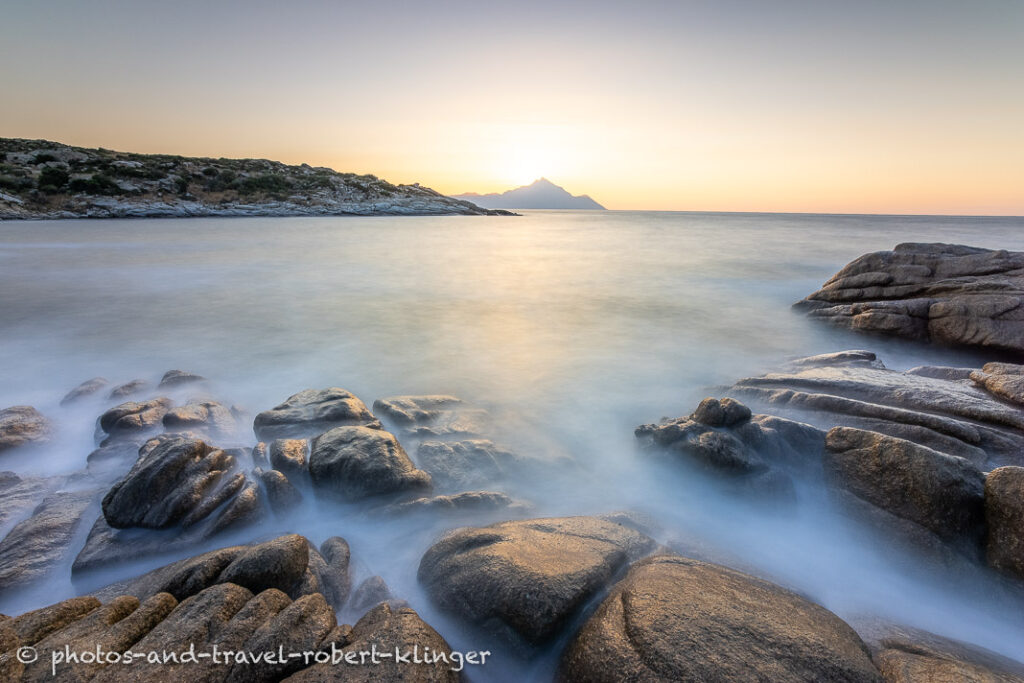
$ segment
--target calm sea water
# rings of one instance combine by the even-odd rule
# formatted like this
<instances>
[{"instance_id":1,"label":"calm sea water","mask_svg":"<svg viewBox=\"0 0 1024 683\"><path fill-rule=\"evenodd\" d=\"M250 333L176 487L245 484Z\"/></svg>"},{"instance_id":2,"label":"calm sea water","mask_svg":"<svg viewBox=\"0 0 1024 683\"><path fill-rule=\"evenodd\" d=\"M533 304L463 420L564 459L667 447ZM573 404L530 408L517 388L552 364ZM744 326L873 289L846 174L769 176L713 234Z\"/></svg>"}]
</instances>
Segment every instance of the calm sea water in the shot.
<instances>
[{"instance_id":1,"label":"calm sea water","mask_svg":"<svg viewBox=\"0 0 1024 683\"><path fill-rule=\"evenodd\" d=\"M258 413L306 387L342 386L366 401L395 394L452 393L489 407L502 419L504 441L540 457L567 457L574 466L553 468L551 477L497 486L532 503L537 514L574 514L636 509L652 515L673 535L738 555L750 567L799 588L841 614L882 613L1011 653L1020 631L1007 630L998 607L957 602L955 596L936 597L927 579L905 575L810 514L786 521L762 521L649 464L634 451L632 429L638 424L690 412L709 387L761 372L791 357L851 348L875 349L891 368L931 363L978 364L979 357L899 342L865 338L813 324L789 308L856 256L907 241L941 241L1024 251L1024 219L630 212L530 212L521 217L210 219L0 223L0 406L29 403L61 420L61 435L45 457L7 459L1 466L25 472L54 473L80 470L90 449L95 408L57 409L66 390L97 374L119 382L181 368L210 377L214 395ZM433 610L414 581L418 557L453 520L373 523L318 507L299 519L256 530L264 535L287 529L319 540L335 533L349 538L360 575L381 574L455 645L473 647L476 635ZM552 657L520 662L500 658L487 675L548 675ZM64 576L46 585L45 596L54 599L78 590ZM0 603L0 612L39 604L42 593Z\"/></svg>"}]
</instances>

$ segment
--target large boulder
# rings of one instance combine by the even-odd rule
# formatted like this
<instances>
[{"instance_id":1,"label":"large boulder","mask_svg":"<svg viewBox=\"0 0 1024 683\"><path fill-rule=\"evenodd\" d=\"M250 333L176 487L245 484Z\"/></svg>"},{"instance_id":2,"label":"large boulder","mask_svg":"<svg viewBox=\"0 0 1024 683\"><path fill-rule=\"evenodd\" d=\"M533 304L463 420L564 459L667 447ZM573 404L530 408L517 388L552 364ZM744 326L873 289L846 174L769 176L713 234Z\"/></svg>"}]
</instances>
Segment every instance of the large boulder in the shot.
<instances>
[{"instance_id":1,"label":"large boulder","mask_svg":"<svg viewBox=\"0 0 1024 683\"><path fill-rule=\"evenodd\" d=\"M344 500L352 501L380 495L416 492L429 489L431 481L428 474L416 468L396 438L390 432L359 426L334 428L316 438L312 444L309 467L313 484L321 491Z\"/></svg>"},{"instance_id":2,"label":"large boulder","mask_svg":"<svg viewBox=\"0 0 1024 683\"><path fill-rule=\"evenodd\" d=\"M986 552L989 565L1018 578L1024 579L1024 467L1015 467L1007 466L992 471L985 479L984 494L985 519L987 527Z\"/></svg>"},{"instance_id":3,"label":"large boulder","mask_svg":"<svg viewBox=\"0 0 1024 683\"><path fill-rule=\"evenodd\" d=\"M377 400L373 404L374 411L394 424L403 435L437 438L444 437L469 437L478 436L488 431L489 417L487 411L472 406L457 397L445 395L424 395L422 396L397 396Z\"/></svg>"},{"instance_id":4,"label":"large boulder","mask_svg":"<svg viewBox=\"0 0 1024 683\"><path fill-rule=\"evenodd\" d=\"M1024 252L1009 252L946 244L903 243L893 250L866 254L849 263L818 290L796 305L807 311L813 318L858 331L892 335L950 346L978 347L1019 352L1024 351Z\"/></svg>"},{"instance_id":5,"label":"large boulder","mask_svg":"<svg viewBox=\"0 0 1024 683\"><path fill-rule=\"evenodd\" d=\"M143 402L129 402L123 403L105 412L99 419L99 427L104 432L112 437L120 437L153 431L159 427L164 416L174 404L169 398L161 397Z\"/></svg>"},{"instance_id":6,"label":"large boulder","mask_svg":"<svg viewBox=\"0 0 1024 683\"><path fill-rule=\"evenodd\" d=\"M939 538L976 556L981 546L981 537L984 526L984 478L981 472L966 459L944 454L905 440L857 429L838 427L827 432L824 462L826 482L830 487L843 490L870 504L927 529Z\"/></svg>"},{"instance_id":7,"label":"large boulder","mask_svg":"<svg viewBox=\"0 0 1024 683\"><path fill-rule=\"evenodd\" d=\"M646 535L620 524L593 517L572 517L505 522L481 528L463 528L448 534L426 552L419 565L418 578L436 604L472 623L509 638L512 642L539 645L553 638L578 611L632 561L651 551L656 543Z\"/></svg>"},{"instance_id":8,"label":"large boulder","mask_svg":"<svg viewBox=\"0 0 1024 683\"><path fill-rule=\"evenodd\" d=\"M153 449L143 454L124 478L112 487L102 501L103 514L107 523L114 528L141 527L155 529L165 528L181 523L187 519L191 525L206 517L220 504L238 494L244 482L244 475L231 476L237 464L234 457L200 440L180 436L162 439Z\"/></svg>"},{"instance_id":9,"label":"large boulder","mask_svg":"<svg viewBox=\"0 0 1024 683\"><path fill-rule=\"evenodd\" d=\"M0 452L21 446L46 442L52 436L53 426L51 422L34 408L30 406L14 406L0 410Z\"/></svg>"},{"instance_id":10,"label":"large boulder","mask_svg":"<svg viewBox=\"0 0 1024 683\"><path fill-rule=\"evenodd\" d=\"M0 542L0 592L5 593L36 581L53 571L68 555L72 541L83 524L84 515L96 497L97 492L92 490L54 492L42 500L29 518L16 525Z\"/></svg>"},{"instance_id":11,"label":"large boulder","mask_svg":"<svg viewBox=\"0 0 1024 683\"><path fill-rule=\"evenodd\" d=\"M309 389L295 394L282 403L270 410L259 413L254 420L254 431L259 441L269 441L281 438L306 438L318 435L332 428L342 426L360 426L379 427L380 423L359 399L349 392L339 388L329 388L320 390Z\"/></svg>"},{"instance_id":12,"label":"large boulder","mask_svg":"<svg viewBox=\"0 0 1024 683\"><path fill-rule=\"evenodd\" d=\"M866 648L854 630L828 610L778 586L726 568L676 556L655 556L636 564L579 631L563 655L560 669L562 681L612 682L617 681L770 681L774 682L839 681L880 683L882 679Z\"/></svg>"}]
</instances>

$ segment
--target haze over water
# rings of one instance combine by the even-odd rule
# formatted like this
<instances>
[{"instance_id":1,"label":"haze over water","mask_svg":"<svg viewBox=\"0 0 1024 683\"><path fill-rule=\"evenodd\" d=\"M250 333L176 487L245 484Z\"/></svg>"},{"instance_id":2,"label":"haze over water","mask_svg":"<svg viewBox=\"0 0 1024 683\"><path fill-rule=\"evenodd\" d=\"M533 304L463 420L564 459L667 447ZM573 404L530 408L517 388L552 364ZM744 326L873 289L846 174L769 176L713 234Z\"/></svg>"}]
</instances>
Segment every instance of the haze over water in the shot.
<instances>
[{"instance_id":1,"label":"haze over water","mask_svg":"<svg viewBox=\"0 0 1024 683\"><path fill-rule=\"evenodd\" d=\"M213 397L256 413L303 389L341 386L367 402L398 394L450 393L487 407L500 419L495 440L553 461L547 476L493 486L534 505L532 515L604 513L630 509L648 513L663 526L660 539L739 558L746 568L784 582L844 616L880 612L1011 655L1024 637L1018 617L976 599L944 592L925 572L901 572L813 500L795 517L772 518L709 492L699 480L652 462L636 451L632 431L637 424L689 413L710 388L775 367L790 357L857 348L874 349L889 367L901 369L924 364L979 364L980 357L919 345L852 335L810 322L789 307L858 255L908 241L938 241L1024 251L1024 218L910 217L629 212L529 212L520 218L284 218L28 222L0 224L0 406L31 404L57 420L61 433L47 452L7 468L43 474L71 473L85 466L99 403L61 410L58 400L79 382L101 374L116 383L180 368L210 377ZM351 541L358 578L379 573L458 649L481 646L467 629L433 610L414 580L421 552L447 527L503 520L501 511L489 517L378 520L318 502L298 516L212 543L211 547L292 530L316 541L338 534ZM65 576L31 595L5 597L0 612L15 613L74 593ZM553 659L517 664L504 652L492 674L544 676ZM197 549L102 574L84 590L201 550Z\"/></svg>"}]
</instances>

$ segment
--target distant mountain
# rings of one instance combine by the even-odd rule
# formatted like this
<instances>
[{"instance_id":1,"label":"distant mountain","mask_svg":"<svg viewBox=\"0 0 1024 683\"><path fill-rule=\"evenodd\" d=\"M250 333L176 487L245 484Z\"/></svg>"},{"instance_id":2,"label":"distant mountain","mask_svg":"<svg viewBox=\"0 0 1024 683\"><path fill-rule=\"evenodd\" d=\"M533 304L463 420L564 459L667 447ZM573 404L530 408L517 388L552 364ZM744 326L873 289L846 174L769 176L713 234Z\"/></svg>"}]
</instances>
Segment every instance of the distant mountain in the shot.
<instances>
[{"instance_id":1,"label":"distant mountain","mask_svg":"<svg viewBox=\"0 0 1024 683\"><path fill-rule=\"evenodd\" d=\"M605 208L587 195L573 196L563 188L544 178L540 178L529 185L504 192L481 195L474 193L454 195L455 199L468 201L487 209L565 209L588 210L605 210Z\"/></svg>"}]
</instances>

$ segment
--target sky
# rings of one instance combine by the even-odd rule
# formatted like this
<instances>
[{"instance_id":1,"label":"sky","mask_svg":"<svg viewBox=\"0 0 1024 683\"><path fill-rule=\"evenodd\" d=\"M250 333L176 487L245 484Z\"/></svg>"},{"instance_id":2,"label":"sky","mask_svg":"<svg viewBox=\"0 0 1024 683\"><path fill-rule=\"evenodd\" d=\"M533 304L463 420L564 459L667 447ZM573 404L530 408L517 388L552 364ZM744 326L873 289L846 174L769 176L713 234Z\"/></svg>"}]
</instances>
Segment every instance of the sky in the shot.
<instances>
[{"instance_id":1,"label":"sky","mask_svg":"<svg viewBox=\"0 0 1024 683\"><path fill-rule=\"evenodd\" d=\"M364 0L221 1L215 0L0 0L0 136L45 139L89 147L216 157L260 157L378 175L392 182L419 182L445 193L504 191L543 176L614 209L1024 215L1024 2L1017 0L781 0L495 2Z\"/></svg>"}]
</instances>

